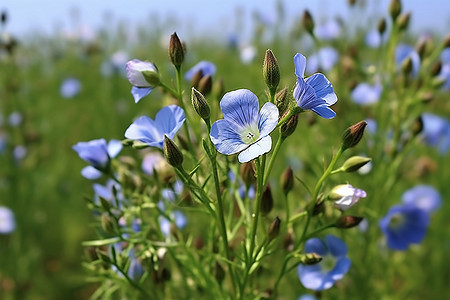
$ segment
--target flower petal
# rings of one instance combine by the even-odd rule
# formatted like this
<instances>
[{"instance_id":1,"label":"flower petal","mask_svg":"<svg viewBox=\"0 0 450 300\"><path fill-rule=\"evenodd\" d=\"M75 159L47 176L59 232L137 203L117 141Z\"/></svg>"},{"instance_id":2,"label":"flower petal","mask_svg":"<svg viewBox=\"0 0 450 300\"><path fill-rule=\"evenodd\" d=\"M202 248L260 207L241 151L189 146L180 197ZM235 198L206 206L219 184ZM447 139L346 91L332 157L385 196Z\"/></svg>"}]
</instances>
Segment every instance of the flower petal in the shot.
<instances>
[{"instance_id":1,"label":"flower petal","mask_svg":"<svg viewBox=\"0 0 450 300\"><path fill-rule=\"evenodd\" d=\"M92 166L87 166L81 170L81 175L85 178L90 180L94 180L99 178L102 176L102 172Z\"/></svg>"},{"instance_id":2,"label":"flower petal","mask_svg":"<svg viewBox=\"0 0 450 300\"><path fill-rule=\"evenodd\" d=\"M321 239L317 238L311 238L306 241L305 248L305 252L308 253L316 253L322 256L326 255L328 251L324 243Z\"/></svg>"},{"instance_id":3,"label":"flower petal","mask_svg":"<svg viewBox=\"0 0 450 300\"><path fill-rule=\"evenodd\" d=\"M267 102L263 106L260 111L259 115L258 124L258 129L261 137L268 135L273 131L276 126L278 122L279 114L277 106L271 103Z\"/></svg>"},{"instance_id":4,"label":"flower petal","mask_svg":"<svg viewBox=\"0 0 450 300\"><path fill-rule=\"evenodd\" d=\"M180 107L176 105L170 105L163 108L156 114L155 121L158 125L160 129L165 134L172 140L176 133L182 126L185 120L185 115L184 110Z\"/></svg>"},{"instance_id":5,"label":"flower petal","mask_svg":"<svg viewBox=\"0 0 450 300\"><path fill-rule=\"evenodd\" d=\"M297 53L294 57L295 73L297 77L303 78L306 66L306 57L303 55L299 53Z\"/></svg>"},{"instance_id":6,"label":"flower petal","mask_svg":"<svg viewBox=\"0 0 450 300\"><path fill-rule=\"evenodd\" d=\"M294 88L293 95L299 107L305 110L308 110L320 105L325 105L326 101L318 97L315 93L314 89L301 78L297 78L296 84Z\"/></svg>"},{"instance_id":7,"label":"flower petal","mask_svg":"<svg viewBox=\"0 0 450 300\"><path fill-rule=\"evenodd\" d=\"M270 136L269 135L265 137L264 137L258 141L253 144L252 144L238 155L238 159L240 163L244 163L249 161L257 157L270 151L272 144L272 140Z\"/></svg>"},{"instance_id":8,"label":"flower petal","mask_svg":"<svg viewBox=\"0 0 450 300\"><path fill-rule=\"evenodd\" d=\"M337 101L337 97L330 82L329 81L323 74L319 73L313 75L306 79L306 83L311 86L314 90L316 94L316 96L325 100L328 105L332 105L336 103Z\"/></svg>"},{"instance_id":9,"label":"flower petal","mask_svg":"<svg viewBox=\"0 0 450 300\"><path fill-rule=\"evenodd\" d=\"M145 71L157 72L157 70L154 64L150 62L141 61L137 59L134 59L126 63L126 74L127 78L132 85L138 87L142 87L147 88L152 86L147 82L142 72Z\"/></svg>"},{"instance_id":10,"label":"flower petal","mask_svg":"<svg viewBox=\"0 0 450 300\"><path fill-rule=\"evenodd\" d=\"M348 271L351 265L351 263L350 259L346 257L343 257L337 261L335 267L330 271L328 275L331 276L331 277L334 281L342 279L344 276Z\"/></svg>"},{"instance_id":11,"label":"flower petal","mask_svg":"<svg viewBox=\"0 0 450 300\"><path fill-rule=\"evenodd\" d=\"M135 102L136 103L138 103L141 99L149 94L152 90L152 88L148 87L147 88L143 87L143 88L133 86L131 90L131 94L133 95Z\"/></svg>"},{"instance_id":12,"label":"flower petal","mask_svg":"<svg viewBox=\"0 0 450 300\"><path fill-rule=\"evenodd\" d=\"M220 105L224 118L225 119L241 127L244 127L250 124L253 124L257 122L259 105L257 96L249 90L245 89L241 89L232 91L225 94L220 102Z\"/></svg>"},{"instance_id":13,"label":"flower petal","mask_svg":"<svg viewBox=\"0 0 450 300\"><path fill-rule=\"evenodd\" d=\"M233 123L231 123L227 120L222 119L217 121L212 125L210 134L210 138L217 150L219 152L226 155L234 154L239 152L245 149L248 145L242 142L241 137L236 128L237 126Z\"/></svg>"},{"instance_id":14,"label":"flower petal","mask_svg":"<svg viewBox=\"0 0 450 300\"><path fill-rule=\"evenodd\" d=\"M336 115L336 113L326 105L322 105L312 108L311 110L318 114L320 116L327 119L331 119L335 117Z\"/></svg>"},{"instance_id":15,"label":"flower petal","mask_svg":"<svg viewBox=\"0 0 450 300\"><path fill-rule=\"evenodd\" d=\"M347 252L347 246L344 241L343 241L337 237L332 235L327 235L325 238L325 242L329 250L333 256L338 257L345 256Z\"/></svg>"},{"instance_id":16,"label":"flower petal","mask_svg":"<svg viewBox=\"0 0 450 300\"><path fill-rule=\"evenodd\" d=\"M125 137L129 139L138 140L151 146L158 147L162 149L163 148L164 134L159 127L157 123L150 118L146 116L141 116L130 125L127 129L125 133Z\"/></svg>"},{"instance_id":17,"label":"flower petal","mask_svg":"<svg viewBox=\"0 0 450 300\"><path fill-rule=\"evenodd\" d=\"M298 270L298 276L303 286L309 289L316 290L320 290L324 289L323 286L326 281L327 274L322 272L320 266L316 264L317 265L299 265Z\"/></svg>"},{"instance_id":18,"label":"flower petal","mask_svg":"<svg viewBox=\"0 0 450 300\"><path fill-rule=\"evenodd\" d=\"M122 141L111 139L113 140L110 140L107 146L107 151L110 158L113 158L118 155L118 153L122 150L123 146L121 142Z\"/></svg>"}]
</instances>

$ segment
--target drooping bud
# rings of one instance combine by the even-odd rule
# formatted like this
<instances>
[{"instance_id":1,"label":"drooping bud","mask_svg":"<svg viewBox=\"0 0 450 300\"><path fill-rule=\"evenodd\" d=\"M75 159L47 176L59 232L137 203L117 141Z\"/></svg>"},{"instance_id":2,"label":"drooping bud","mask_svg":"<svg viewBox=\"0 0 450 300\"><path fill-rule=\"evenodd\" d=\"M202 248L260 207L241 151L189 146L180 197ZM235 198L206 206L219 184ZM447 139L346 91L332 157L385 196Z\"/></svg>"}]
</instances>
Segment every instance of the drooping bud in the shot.
<instances>
[{"instance_id":1,"label":"drooping bud","mask_svg":"<svg viewBox=\"0 0 450 300\"><path fill-rule=\"evenodd\" d=\"M341 168L343 172L354 172L358 170L372 160L370 159L372 158L360 156L354 156L352 157L351 157L345 161Z\"/></svg>"},{"instance_id":2,"label":"drooping bud","mask_svg":"<svg viewBox=\"0 0 450 300\"><path fill-rule=\"evenodd\" d=\"M184 48L179 38L175 31L171 36L169 44L169 48L168 52L169 58L174 66L178 68L180 67L184 60Z\"/></svg>"},{"instance_id":3,"label":"drooping bud","mask_svg":"<svg viewBox=\"0 0 450 300\"><path fill-rule=\"evenodd\" d=\"M395 22L397 18L400 14L402 9L402 5L400 0L391 0L389 7L389 12L392 19Z\"/></svg>"},{"instance_id":4,"label":"drooping bud","mask_svg":"<svg viewBox=\"0 0 450 300\"><path fill-rule=\"evenodd\" d=\"M200 117L205 120L209 119L210 115L210 108L204 96L198 91L193 87L192 90L191 98L192 104L195 110Z\"/></svg>"},{"instance_id":5,"label":"drooping bud","mask_svg":"<svg viewBox=\"0 0 450 300\"><path fill-rule=\"evenodd\" d=\"M294 114L284 123L281 125L280 130L280 131L282 138L286 138L292 134L295 130L298 124L298 114Z\"/></svg>"},{"instance_id":6,"label":"drooping bud","mask_svg":"<svg viewBox=\"0 0 450 300\"><path fill-rule=\"evenodd\" d=\"M173 141L165 135L164 140L164 155L169 164L176 168L180 167L182 165L183 161L183 157L182 153Z\"/></svg>"},{"instance_id":7,"label":"drooping bud","mask_svg":"<svg viewBox=\"0 0 450 300\"><path fill-rule=\"evenodd\" d=\"M269 89L271 95L274 95L279 84L280 80L280 72L278 63L276 58L273 53L269 48L266 52L264 61L263 66L263 76L266 84Z\"/></svg>"},{"instance_id":8,"label":"drooping bud","mask_svg":"<svg viewBox=\"0 0 450 300\"><path fill-rule=\"evenodd\" d=\"M212 79L211 75L208 74L208 75L202 77L199 82L198 85L198 89L203 95L207 95L211 92L212 88Z\"/></svg>"},{"instance_id":9,"label":"drooping bud","mask_svg":"<svg viewBox=\"0 0 450 300\"><path fill-rule=\"evenodd\" d=\"M263 191L261 198L260 210L262 214L263 215L267 215L273 208L274 202L270 185L271 184L267 184L267 185Z\"/></svg>"},{"instance_id":10,"label":"drooping bud","mask_svg":"<svg viewBox=\"0 0 450 300\"><path fill-rule=\"evenodd\" d=\"M281 185L283 190L285 194L287 194L291 191L293 187L294 181L293 169L290 167L289 167L282 173L281 178Z\"/></svg>"},{"instance_id":11,"label":"drooping bud","mask_svg":"<svg viewBox=\"0 0 450 300\"><path fill-rule=\"evenodd\" d=\"M380 35L383 35L386 30L386 20L387 19L384 18L380 19L380 20L378 24L377 29Z\"/></svg>"},{"instance_id":12,"label":"drooping bud","mask_svg":"<svg viewBox=\"0 0 450 300\"><path fill-rule=\"evenodd\" d=\"M281 225L281 221L278 216L272 221L272 222L269 227L268 232L269 241L271 241L276 238L279 234Z\"/></svg>"},{"instance_id":13,"label":"drooping bud","mask_svg":"<svg viewBox=\"0 0 450 300\"><path fill-rule=\"evenodd\" d=\"M409 13L405 13L399 16L397 20L396 20L398 28L402 31L407 30L409 25L410 19L411 14L408 12Z\"/></svg>"},{"instance_id":14,"label":"drooping bud","mask_svg":"<svg viewBox=\"0 0 450 300\"><path fill-rule=\"evenodd\" d=\"M363 217L352 216L348 215L343 215L345 216L341 216L336 222L336 228L345 229L354 227L358 225L363 219Z\"/></svg>"},{"instance_id":15,"label":"drooping bud","mask_svg":"<svg viewBox=\"0 0 450 300\"><path fill-rule=\"evenodd\" d=\"M304 265L313 265L319 263L322 259L322 257L318 254L313 252L311 253L302 254L298 255L298 256L300 260L300 263Z\"/></svg>"},{"instance_id":16,"label":"drooping bud","mask_svg":"<svg viewBox=\"0 0 450 300\"><path fill-rule=\"evenodd\" d=\"M126 74L127 78L132 85L140 88L144 87L148 87L153 88L159 85L160 81L160 76L157 68L152 62L141 61L137 59L132 60L127 62L126 67Z\"/></svg>"},{"instance_id":17,"label":"drooping bud","mask_svg":"<svg viewBox=\"0 0 450 300\"><path fill-rule=\"evenodd\" d=\"M309 34L311 34L311 36L314 36L314 21L309 11L307 10L305 10L303 14L302 22L304 27Z\"/></svg>"},{"instance_id":18,"label":"drooping bud","mask_svg":"<svg viewBox=\"0 0 450 300\"><path fill-rule=\"evenodd\" d=\"M365 127L367 126L367 122L363 120L353 125L346 129L342 137L342 140L344 149L350 148L355 146L359 143L363 136Z\"/></svg>"},{"instance_id":19,"label":"drooping bud","mask_svg":"<svg viewBox=\"0 0 450 300\"><path fill-rule=\"evenodd\" d=\"M254 165L253 161L252 161L245 163L241 164L240 169L240 174L243 181L247 187L248 187L256 182L256 174Z\"/></svg>"},{"instance_id":20,"label":"drooping bud","mask_svg":"<svg viewBox=\"0 0 450 300\"><path fill-rule=\"evenodd\" d=\"M328 200L335 201L335 206L341 210L347 210L357 203L359 202L360 198L364 198L368 195L365 191L354 187L349 184L342 184L333 188L328 195Z\"/></svg>"},{"instance_id":21,"label":"drooping bud","mask_svg":"<svg viewBox=\"0 0 450 300\"><path fill-rule=\"evenodd\" d=\"M275 98L275 104L277 107L279 111L279 114L282 115L285 113L289 106L288 95L288 90L287 86L276 93Z\"/></svg>"}]
</instances>

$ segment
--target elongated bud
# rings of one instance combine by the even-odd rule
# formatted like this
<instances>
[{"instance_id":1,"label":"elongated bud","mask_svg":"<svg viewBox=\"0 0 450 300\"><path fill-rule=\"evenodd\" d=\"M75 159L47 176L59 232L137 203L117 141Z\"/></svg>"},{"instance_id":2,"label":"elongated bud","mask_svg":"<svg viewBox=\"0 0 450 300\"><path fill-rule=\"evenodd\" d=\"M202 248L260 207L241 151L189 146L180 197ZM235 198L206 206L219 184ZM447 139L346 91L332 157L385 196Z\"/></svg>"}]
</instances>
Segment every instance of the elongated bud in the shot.
<instances>
[{"instance_id":1,"label":"elongated bud","mask_svg":"<svg viewBox=\"0 0 450 300\"><path fill-rule=\"evenodd\" d=\"M408 57L404 59L402 63L402 71L405 76L409 75L411 73L412 69L412 61L411 57Z\"/></svg>"},{"instance_id":2,"label":"elongated bud","mask_svg":"<svg viewBox=\"0 0 450 300\"><path fill-rule=\"evenodd\" d=\"M395 21L400 14L402 9L402 5L400 0L391 0L389 7L389 12L392 19L395 23Z\"/></svg>"},{"instance_id":3,"label":"elongated bud","mask_svg":"<svg viewBox=\"0 0 450 300\"><path fill-rule=\"evenodd\" d=\"M240 174L242 179L246 185L248 187L256 182L256 174L254 164L251 160L251 162L249 162L241 164L240 169Z\"/></svg>"},{"instance_id":4,"label":"elongated bud","mask_svg":"<svg viewBox=\"0 0 450 300\"><path fill-rule=\"evenodd\" d=\"M276 238L279 234L281 225L281 221L278 216L272 221L272 222L269 227L268 232L269 241L271 241Z\"/></svg>"},{"instance_id":5,"label":"elongated bud","mask_svg":"<svg viewBox=\"0 0 450 300\"><path fill-rule=\"evenodd\" d=\"M365 127L367 126L367 122L363 120L347 128L342 137L343 146L345 149L350 148L355 146L359 143L363 136Z\"/></svg>"},{"instance_id":6,"label":"elongated bud","mask_svg":"<svg viewBox=\"0 0 450 300\"><path fill-rule=\"evenodd\" d=\"M282 173L281 178L281 185L283 190L285 194L287 194L291 191L293 187L294 181L293 169L290 167L289 167Z\"/></svg>"},{"instance_id":7,"label":"elongated bud","mask_svg":"<svg viewBox=\"0 0 450 300\"><path fill-rule=\"evenodd\" d=\"M318 254L313 252L311 253L302 254L298 255L298 256L300 260L300 263L304 265L313 265L319 263L322 259L322 257Z\"/></svg>"},{"instance_id":8,"label":"elongated bud","mask_svg":"<svg viewBox=\"0 0 450 300\"><path fill-rule=\"evenodd\" d=\"M358 170L372 160L370 159L372 158L360 156L353 156L346 160L342 166L342 170L345 172L354 172Z\"/></svg>"},{"instance_id":9,"label":"elongated bud","mask_svg":"<svg viewBox=\"0 0 450 300\"><path fill-rule=\"evenodd\" d=\"M346 216L342 216L337 220L336 225L337 228L344 229L351 228L356 226L364 219L361 217L354 216L344 215Z\"/></svg>"},{"instance_id":10,"label":"elongated bud","mask_svg":"<svg viewBox=\"0 0 450 300\"><path fill-rule=\"evenodd\" d=\"M198 88L200 80L203 78L203 72L202 70L198 70L193 76L191 80L191 86L197 88Z\"/></svg>"},{"instance_id":11,"label":"elongated bud","mask_svg":"<svg viewBox=\"0 0 450 300\"><path fill-rule=\"evenodd\" d=\"M184 60L184 48L179 38L175 31L171 36L169 44L169 48L168 52L169 58L174 66L178 68L179 67L180 67Z\"/></svg>"},{"instance_id":12,"label":"elongated bud","mask_svg":"<svg viewBox=\"0 0 450 300\"><path fill-rule=\"evenodd\" d=\"M282 124L280 128L281 136L284 138L286 138L292 134L295 130L298 124L298 114L294 114L283 124Z\"/></svg>"},{"instance_id":13,"label":"elongated bud","mask_svg":"<svg viewBox=\"0 0 450 300\"><path fill-rule=\"evenodd\" d=\"M198 85L198 89L203 95L207 95L211 92L212 88L212 79L211 75L206 75L201 78Z\"/></svg>"},{"instance_id":14,"label":"elongated bud","mask_svg":"<svg viewBox=\"0 0 450 300\"><path fill-rule=\"evenodd\" d=\"M303 14L302 22L304 27L307 32L313 36L314 36L314 21L309 11L307 10L305 10Z\"/></svg>"},{"instance_id":15,"label":"elongated bud","mask_svg":"<svg viewBox=\"0 0 450 300\"><path fill-rule=\"evenodd\" d=\"M191 98L192 104L195 110L199 116L205 120L209 119L210 115L210 108L204 96L198 91L193 87L192 90Z\"/></svg>"},{"instance_id":16,"label":"elongated bud","mask_svg":"<svg viewBox=\"0 0 450 300\"><path fill-rule=\"evenodd\" d=\"M280 81L280 72L278 63L276 58L273 53L269 48L266 52L264 61L263 66L263 76L266 84L272 96L275 93Z\"/></svg>"},{"instance_id":17,"label":"elongated bud","mask_svg":"<svg viewBox=\"0 0 450 300\"><path fill-rule=\"evenodd\" d=\"M272 194L270 185L268 184L265 188L262 194L260 209L262 215L267 215L273 208L274 202Z\"/></svg>"},{"instance_id":18,"label":"elongated bud","mask_svg":"<svg viewBox=\"0 0 450 300\"><path fill-rule=\"evenodd\" d=\"M423 131L424 123L423 125L423 120L422 116L420 116L416 118L416 119L412 124L410 128L410 132L411 132L413 136L416 136Z\"/></svg>"},{"instance_id":19,"label":"elongated bud","mask_svg":"<svg viewBox=\"0 0 450 300\"><path fill-rule=\"evenodd\" d=\"M110 211L111 207L111 205L109 201L104 198L100 196L99 199L100 199L100 203L104 211Z\"/></svg>"},{"instance_id":20,"label":"elongated bud","mask_svg":"<svg viewBox=\"0 0 450 300\"><path fill-rule=\"evenodd\" d=\"M380 20L378 24L377 29L381 36L382 35L383 35L386 30L386 20L387 19L384 18L380 19Z\"/></svg>"},{"instance_id":21,"label":"elongated bud","mask_svg":"<svg viewBox=\"0 0 450 300\"><path fill-rule=\"evenodd\" d=\"M314 206L312 215L314 216L319 215L319 214L324 212L325 207L324 205L324 201L322 200L320 200L316 202Z\"/></svg>"},{"instance_id":22,"label":"elongated bud","mask_svg":"<svg viewBox=\"0 0 450 300\"><path fill-rule=\"evenodd\" d=\"M108 214L104 213L101 217L101 225L103 230L108 233L113 233L114 231L114 225L111 218Z\"/></svg>"},{"instance_id":23,"label":"elongated bud","mask_svg":"<svg viewBox=\"0 0 450 300\"><path fill-rule=\"evenodd\" d=\"M216 261L215 265L214 266L214 275L217 281L221 283L225 278L226 273L222 266Z\"/></svg>"},{"instance_id":24,"label":"elongated bud","mask_svg":"<svg viewBox=\"0 0 450 300\"><path fill-rule=\"evenodd\" d=\"M397 23L398 28L403 31L408 29L411 14L409 12L404 14L403 14L398 17L396 21Z\"/></svg>"},{"instance_id":25,"label":"elongated bud","mask_svg":"<svg viewBox=\"0 0 450 300\"><path fill-rule=\"evenodd\" d=\"M275 104L277 107L279 111L279 114L282 115L285 113L289 106L288 95L288 90L287 86L276 93L275 98Z\"/></svg>"},{"instance_id":26,"label":"elongated bud","mask_svg":"<svg viewBox=\"0 0 450 300\"><path fill-rule=\"evenodd\" d=\"M6 11L2 11L1 14L1 19L0 17L1 21L1 24L6 24L7 20L7 13Z\"/></svg>"},{"instance_id":27,"label":"elongated bud","mask_svg":"<svg viewBox=\"0 0 450 300\"><path fill-rule=\"evenodd\" d=\"M442 62L440 61L438 61L432 65L431 70L431 76L434 76L432 77L439 75L441 71L442 67Z\"/></svg>"},{"instance_id":28,"label":"elongated bud","mask_svg":"<svg viewBox=\"0 0 450 300\"><path fill-rule=\"evenodd\" d=\"M182 153L173 141L165 135L164 140L164 155L169 164L176 168L180 167L182 165L183 161L183 157Z\"/></svg>"}]
</instances>

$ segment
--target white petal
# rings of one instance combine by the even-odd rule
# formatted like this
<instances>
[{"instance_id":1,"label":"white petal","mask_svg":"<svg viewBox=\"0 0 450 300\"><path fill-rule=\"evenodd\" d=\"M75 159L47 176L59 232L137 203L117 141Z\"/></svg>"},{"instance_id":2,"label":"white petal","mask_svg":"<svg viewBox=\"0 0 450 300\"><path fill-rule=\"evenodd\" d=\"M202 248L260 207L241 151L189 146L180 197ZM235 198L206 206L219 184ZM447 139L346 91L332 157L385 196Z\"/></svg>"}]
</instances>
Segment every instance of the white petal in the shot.
<instances>
[{"instance_id":1,"label":"white petal","mask_svg":"<svg viewBox=\"0 0 450 300\"><path fill-rule=\"evenodd\" d=\"M259 156L268 152L271 150L272 143L271 136L267 136L253 144L239 154L238 157L239 162L242 163L248 162L253 159L259 157Z\"/></svg>"}]
</instances>

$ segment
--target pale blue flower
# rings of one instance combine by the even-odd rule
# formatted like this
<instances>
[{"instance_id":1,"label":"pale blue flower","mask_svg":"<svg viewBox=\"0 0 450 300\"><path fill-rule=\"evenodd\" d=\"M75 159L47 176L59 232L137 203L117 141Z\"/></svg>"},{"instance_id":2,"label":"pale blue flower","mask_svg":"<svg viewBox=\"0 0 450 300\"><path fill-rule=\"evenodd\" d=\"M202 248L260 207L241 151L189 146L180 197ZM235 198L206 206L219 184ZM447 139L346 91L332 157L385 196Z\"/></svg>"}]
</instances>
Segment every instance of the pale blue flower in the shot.
<instances>
[{"instance_id":1,"label":"pale blue flower","mask_svg":"<svg viewBox=\"0 0 450 300\"><path fill-rule=\"evenodd\" d=\"M157 167L164 162L165 162L165 160L161 153L157 152L152 152L154 153L150 153L146 154L142 162L142 169L146 175L153 175L155 170L159 168Z\"/></svg>"},{"instance_id":2,"label":"pale blue flower","mask_svg":"<svg viewBox=\"0 0 450 300\"><path fill-rule=\"evenodd\" d=\"M314 29L314 33L317 38L323 40L332 40L338 37L340 33L341 29L339 24L336 20L332 19L331 19L326 22L322 24L317 25Z\"/></svg>"},{"instance_id":3,"label":"pale blue flower","mask_svg":"<svg viewBox=\"0 0 450 300\"><path fill-rule=\"evenodd\" d=\"M251 45L247 45L249 46L244 46L240 51L240 56L241 62L245 64L249 64L253 62L257 53L257 49L253 46Z\"/></svg>"},{"instance_id":4,"label":"pale blue flower","mask_svg":"<svg viewBox=\"0 0 450 300\"><path fill-rule=\"evenodd\" d=\"M16 111L12 113L11 113L8 118L8 122L11 127L17 127L22 123L23 119L22 114L20 112Z\"/></svg>"},{"instance_id":5,"label":"pale blue flower","mask_svg":"<svg viewBox=\"0 0 450 300\"><path fill-rule=\"evenodd\" d=\"M298 270L298 276L301 282L306 288L314 290L323 290L331 288L337 280L341 280L348 271L351 265L350 259L346 257L347 251L347 246L342 240L335 236L331 235L327 235L324 240L317 238L312 238L306 241L305 248L305 253L316 253L322 257L322 261L313 265L299 265Z\"/></svg>"},{"instance_id":6,"label":"pale blue flower","mask_svg":"<svg viewBox=\"0 0 450 300\"><path fill-rule=\"evenodd\" d=\"M62 97L67 98L72 98L78 95L81 89L81 84L79 80L75 78L68 78L61 84L60 89L60 93Z\"/></svg>"},{"instance_id":7,"label":"pale blue flower","mask_svg":"<svg viewBox=\"0 0 450 300\"><path fill-rule=\"evenodd\" d=\"M371 85L367 83L360 83L352 90L351 95L351 97L354 103L361 105L368 105L372 104L377 103L380 98L382 92L382 88L381 84L375 83L377 84Z\"/></svg>"},{"instance_id":8,"label":"pale blue flower","mask_svg":"<svg viewBox=\"0 0 450 300\"><path fill-rule=\"evenodd\" d=\"M18 145L14 147L13 152L13 157L14 157L16 161L22 161L20 160L24 159L28 152L27 148L23 145Z\"/></svg>"},{"instance_id":9,"label":"pale blue flower","mask_svg":"<svg viewBox=\"0 0 450 300\"><path fill-rule=\"evenodd\" d=\"M337 62L339 58L339 54L334 48L330 47L325 47L318 50L320 51L309 56L307 65L306 66L306 73L311 74L321 71L326 72L332 69Z\"/></svg>"},{"instance_id":10,"label":"pale blue flower","mask_svg":"<svg viewBox=\"0 0 450 300\"><path fill-rule=\"evenodd\" d=\"M439 78L440 78L445 81L444 82L442 89L446 90L450 90L450 47L447 47L442 51L441 56L442 65L440 75L439 73Z\"/></svg>"},{"instance_id":11,"label":"pale blue flower","mask_svg":"<svg viewBox=\"0 0 450 300\"><path fill-rule=\"evenodd\" d=\"M406 44L399 44L396 49L395 52L395 62L398 70L400 70L402 66L403 61L409 57L411 59L412 65L412 75L415 76L418 74L420 66L421 63L420 58L414 47Z\"/></svg>"},{"instance_id":12,"label":"pale blue flower","mask_svg":"<svg viewBox=\"0 0 450 300\"><path fill-rule=\"evenodd\" d=\"M305 295L301 295L297 300L317 300L317 299L314 295L310 294L303 294Z\"/></svg>"},{"instance_id":13,"label":"pale blue flower","mask_svg":"<svg viewBox=\"0 0 450 300\"><path fill-rule=\"evenodd\" d=\"M122 204L125 200L125 196L123 194L121 185L112 179L108 179L105 185L102 185L97 183L93 184L94 196L94 202L99 205L99 196L106 200L114 207L118 204L119 210L122 206Z\"/></svg>"},{"instance_id":14,"label":"pale blue flower","mask_svg":"<svg viewBox=\"0 0 450 300\"><path fill-rule=\"evenodd\" d=\"M441 154L446 154L450 148L450 122L448 119L429 113L422 114L423 128L422 135L426 143L432 146L437 148Z\"/></svg>"},{"instance_id":15,"label":"pale blue flower","mask_svg":"<svg viewBox=\"0 0 450 300\"><path fill-rule=\"evenodd\" d=\"M271 103L265 103L258 114L258 99L256 95L250 91L245 89L239 89L225 94L220 102L220 106L224 117L224 119L216 121L211 128L210 137L218 152L227 155L235 154L239 152L238 159L241 163L247 162L257 157L270 151L272 143L271 138L269 134L274 130L278 122L279 113L277 107Z\"/></svg>"},{"instance_id":16,"label":"pale blue flower","mask_svg":"<svg viewBox=\"0 0 450 300\"><path fill-rule=\"evenodd\" d=\"M368 32L365 37L365 42L368 47L373 48L377 48L381 45L382 39L382 38L378 30L376 29L375 29Z\"/></svg>"},{"instance_id":17,"label":"pale blue flower","mask_svg":"<svg viewBox=\"0 0 450 300\"><path fill-rule=\"evenodd\" d=\"M131 92L137 104L141 99L149 94L159 83L159 74L157 69L155 65L151 62L141 61L137 59L134 59L126 63L126 76L129 81L133 86ZM146 72L155 76L150 81L148 77L144 77L143 72Z\"/></svg>"},{"instance_id":18,"label":"pale blue flower","mask_svg":"<svg viewBox=\"0 0 450 300\"><path fill-rule=\"evenodd\" d=\"M324 118L330 119L335 117L335 112L329 107L337 102L337 97L330 82L328 80L323 74L317 73L305 79L304 80L304 75L306 64L306 59L302 54L298 53L294 56L295 72L297 79L293 94L298 106L304 110L311 110L320 116Z\"/></svg>"},{"instance_id":19,"label":"pale blue flower","mask_svg":"<svg viewBox=\"0 0 450 300\"><path fill-rule=\"evenodd\" d=\"M11 209L8 208L3 206L0 206L0 234L8 234L14 231L16 227L15 217L14 214Z\"/></svg>"},{"instance_id":20,"label":"pale blue flower","mask_svg":"<svg viewBox=\"0 0 450 300\"><path fill-rule=\"evenodd\" d=\"M349 184L343 184L337 186L333 188L330 195L332 196L335 201L335 206L341 210L347 210L357 203L359 202L360 198L365 198L367 195L365 191L361 189L355 188Z\"/></svg>"},{"instance_id":21,"label":"pale blue flower","mask_svg":"<svg viewBox=\"0 0 450 300\"><path fill-rule=\"evenodd\" d=\"M129 126L125 133L126 139L138 140L153 147L163 149L164 141L164 135L168 135L168 138L173 139L176 133L181 127L185 120L185 114L183 109L176 105L170 105L161 109L156 115L155 120L152 119L146 116L141 116Z\"/></svg>"},{"instance_id":22,"label":"pale blue flower","mask_svg":"<svg viewBox=\"0 0 450 300\"><path fill-rule=\"evenodd\" d=\"M437 210L442 204L442 198L440 194L433 186L420 184L404 192L402 196L402 202L406 205L411 205L419 208L423 210L428 213L431 213Z\"/></svg>"},{"instance_id":23,"label":"pale blue flower","mask_svg":"<svg viewBox=\"0 0 450 300\"><path fill-rule=\"evenodd\" d=\"M161 216L159 220L160 222L160 227L161 231L166 238L170 235L171 224L174 223L177 229L183 229L187 224L187 219L185 215L180 211L176 210L172 212L171 217L172 220L168 220L167 218Z\"/></svg>"},{"instance_id":24,"label":"pale blue flower","mask_svg":"<svg viewBox=\"0 0 450 300\"><path fill-rule=\"evenodd\" d=\"M187 80L191 80L195 74L199 71L202 71L202 77L209 75L212 77L215 73L216 71L216 67L212 62L206 61L201 61L198 63L190 69L185 73L185 79Z\"/></svg>"}]
</instances>

